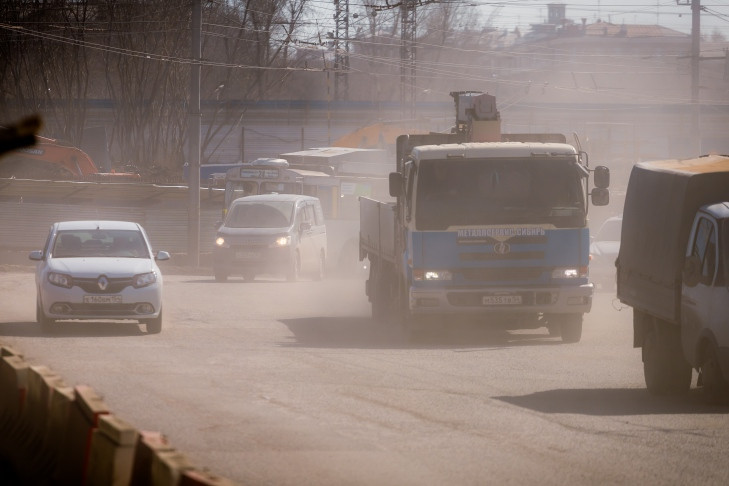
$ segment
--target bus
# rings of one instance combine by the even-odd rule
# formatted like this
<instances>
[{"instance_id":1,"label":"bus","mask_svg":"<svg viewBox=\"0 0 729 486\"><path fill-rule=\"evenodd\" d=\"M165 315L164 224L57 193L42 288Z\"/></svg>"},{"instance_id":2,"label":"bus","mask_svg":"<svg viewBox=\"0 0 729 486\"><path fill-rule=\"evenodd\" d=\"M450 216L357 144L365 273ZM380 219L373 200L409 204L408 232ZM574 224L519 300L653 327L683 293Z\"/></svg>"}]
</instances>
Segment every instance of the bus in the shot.
<instances>
[{"instance_id":1,"label":"bus","mask_svg":"<svg viewBox=\"0 0 729 486\"><path fill-rule=\"evenodd\" d=\"M247 196L261 194L301 194L317 197L320 201L324 213L328 240L327 271L347 275L358 275L366 265L362 265L359 260L359 196L387 198L389 194L387 177L381 175L351 174L338 175L330 168L308 164L290 164L287 160L280 158L260 158L230 169L226 173L223 218L234 199Z\"/></svg>"}]
</instances>

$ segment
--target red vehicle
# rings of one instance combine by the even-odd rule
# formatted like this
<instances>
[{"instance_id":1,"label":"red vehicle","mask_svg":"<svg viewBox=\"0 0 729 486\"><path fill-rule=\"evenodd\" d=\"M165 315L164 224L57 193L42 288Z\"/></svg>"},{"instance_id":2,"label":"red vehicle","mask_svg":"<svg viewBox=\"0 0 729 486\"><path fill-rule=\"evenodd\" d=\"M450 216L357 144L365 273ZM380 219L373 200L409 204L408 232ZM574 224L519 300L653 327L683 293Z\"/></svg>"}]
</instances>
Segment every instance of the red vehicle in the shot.
<instances>
[{"instance_id":1,"label":"red vehicle","mask_svg":"<svg viewBox=\"0 0 729 486\"><path fill-rule=\"evenodd\" d=\"M97 166L85 152L76 147L70 146L53 139L37 136L37 143L32 146L8 152L0 161L0 177L11 178L67 180L108 181L119 182L140 180L140 174L132 172L100 172Z\"/></svg>"}]
</instances>

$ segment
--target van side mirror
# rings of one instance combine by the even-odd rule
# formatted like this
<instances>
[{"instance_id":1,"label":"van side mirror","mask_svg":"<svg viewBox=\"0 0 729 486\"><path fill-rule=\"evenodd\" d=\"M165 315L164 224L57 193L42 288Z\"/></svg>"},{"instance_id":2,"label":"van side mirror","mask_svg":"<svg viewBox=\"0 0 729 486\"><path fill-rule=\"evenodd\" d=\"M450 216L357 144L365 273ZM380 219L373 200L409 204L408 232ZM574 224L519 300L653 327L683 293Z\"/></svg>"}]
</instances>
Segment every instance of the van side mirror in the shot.
<instances>
[{"instance_id":1,"label":"van side mirror","mask_svg":"<svg viewBox=\"0 0 729 486\"><path fill-rule=\"evenodd\" d=\"M170 259L170 254L166 251L159 250L155 256L156 261L165 261Z\"/></svg>"},{"instance_id":2,"label":"van side mirror","mask_svg":"<svg viewBox=\"0 0 729 486\"><path fill-rule=\"evenodd\" d=\"M43 260L43 251L41 250L33 250L35 251L31 251L29 255L29 259L35 261L39 261Z\"/></svg>"},{"instance_id":3,"label":"van side mirror","mask_svg":"<svg viewBox=\"0 0 729 486\"><path fill-rule=\"evenodd\" d=\"M312 226L311 225L309 222L301 222L299 226L299 231L302 232L310 230Z\"/></svg>"},{"instance_id":4,"label":"van side mirror","mask_svg":"<svg viewBox=\"0 0 729 486\"><path fill-rule=\"evenodd\" d=\"M397 172L393 172L389 174L389 190L390 196L395 197L399 197L403 195L403 178L401 173Z\"/></svg>"},{"instance_id":5,"label":"van side mirror","mask_svg":"<svg viewBox=\"0 0 729 486\"><path fill-rule=\"evenodd\" d=\"M701 274L700 272L701 262L697 256L693 255L685 258L682 274L682 278L685 285L689 287L695 287L699 283Z\"/></svg>"},{"instance_id":6,"label":"van side mirror","mask_svg":"<svg viewBox=\"0 0 729 486\"><path fill-rule=\"evenodd\" d=\"M597 166L594 170L594 185L598 188L603 189L607 189L610 184L610 171L608 167L604 166Z\"/></svg>"},{"instance_id":7,"label":"van side mirror","mask_svg":"<svg viewBox=\"0 0 729 486\"><path fill-rule=\"evenodd\" d=\"M593 206L605 206L609 204L609 190L605 188L593 188L590 194Z\"/></svg>"}]
</instances>

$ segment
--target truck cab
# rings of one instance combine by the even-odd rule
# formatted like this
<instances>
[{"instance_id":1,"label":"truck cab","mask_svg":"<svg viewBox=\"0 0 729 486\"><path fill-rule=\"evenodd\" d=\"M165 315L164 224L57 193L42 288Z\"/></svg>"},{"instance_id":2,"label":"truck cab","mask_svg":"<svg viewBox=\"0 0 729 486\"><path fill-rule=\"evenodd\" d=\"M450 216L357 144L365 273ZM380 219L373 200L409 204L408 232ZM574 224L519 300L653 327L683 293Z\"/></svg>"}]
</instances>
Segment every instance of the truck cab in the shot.
<instances>
[{"instance_id":1,"label":"truck cab","mask_svg":"<svg viewBox=\"0 0 729 486\"><path fill-rule=\"evenodd\" d=\"M701 206L695 217L686 250L686 258L684 267L681 297L682 330L683 334L683 351L689 362L698 363L704 373L721 371L721 377L729 377L729 202ZM705 387L707 380L701 379ZM714 367L718 369L706 370Z\"/></svg>"}]
</instances>

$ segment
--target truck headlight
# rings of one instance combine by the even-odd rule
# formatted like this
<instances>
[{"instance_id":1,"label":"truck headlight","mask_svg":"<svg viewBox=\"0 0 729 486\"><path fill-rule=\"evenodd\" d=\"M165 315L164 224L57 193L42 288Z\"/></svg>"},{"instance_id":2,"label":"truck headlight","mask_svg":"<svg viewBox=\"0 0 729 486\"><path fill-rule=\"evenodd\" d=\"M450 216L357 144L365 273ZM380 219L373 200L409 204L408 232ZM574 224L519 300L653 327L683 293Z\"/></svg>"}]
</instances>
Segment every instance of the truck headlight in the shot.
<instances>
[{"instance_id":1,"label":"truck headlight","mask_svg":"<svg viewBox=\"0 0 729 486\"><path fill-rule=\"evenodd\" d=\"M71 276L60 273L52 272L48 274L48 281L53 285L65 288L69 288L73 287L73 280Z\"/></svg>"},{"instance_id":2,"label":"truck headlight","mask_svg":"<svg viewBox=\"0 0 729 486\"><path fill-rule=\"evenodd\" d=\"M561 267L555 268L552 272L552 279L565 279L582 278L586 278L588 274L588 266L580 266L578 267Z\"/></svg>"},{"instance_id":3,"label":"truck headlight","mask_svg":"<svg viewBox=\"0 0 729 486\"><path fill-rule=\"evenodd\" d=\"M426 270L415 269L413 272L413 279L416 281L452 281L452 273L448 270Z\"/></svg>"},{"instance_id":4,"label":"truck headlight","mask_svg":"<svg viewBox=\"0 0 729 486\"><path fill-rule=\"evenodd\" d=\"M152 284L156 282L156 272L148 272L150 273L140 274L135 276L133 282L133 286L136 288L141 288Z\"/></svg>"},{"instance_id":5,"label":"truck headlight","mask_svg":"<svg viewBox=\"0 0 729 486\"><path fill-rule=\"evenodd\" d=\"M290 234L285 236L277 237L273 244L274 247L282 247L289 246L291 243L291 238Z\"/></svg>"}]
</instances>

